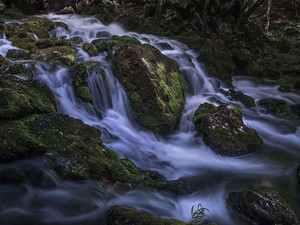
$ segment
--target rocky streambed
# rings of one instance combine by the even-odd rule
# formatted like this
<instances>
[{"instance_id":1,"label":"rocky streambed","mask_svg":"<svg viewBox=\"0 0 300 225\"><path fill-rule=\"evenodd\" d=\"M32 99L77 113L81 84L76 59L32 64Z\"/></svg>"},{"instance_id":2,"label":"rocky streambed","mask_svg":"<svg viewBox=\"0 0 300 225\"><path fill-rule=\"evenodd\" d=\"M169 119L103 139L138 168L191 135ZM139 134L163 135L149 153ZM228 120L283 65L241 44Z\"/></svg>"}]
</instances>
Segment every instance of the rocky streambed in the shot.
<instances>
[{"instance_id":1,"label":"rocky streambed","mask_svg":"<svg viewBox=\"0 0 300 225\"><path fill-rule=\"evenodd\" d=\"M182 224L193 222L190 213L192 206L200 204L209 210L201 219L203 223L231 224L295 224L300 211L297 178L297 169L300 152L299 107L300 97L297 93L279 91L277 86L261 83L257 79L246 77L234 77L232 85L215 78L207 76L208 64L204 64L197 53L182 43L168 38L130 32L115 23L105 25L94 17L51 14L17 20L6 19L2 21L2 36L0 50L0 193L0 218L3 224Z\"/></svg>"}]
</instances>

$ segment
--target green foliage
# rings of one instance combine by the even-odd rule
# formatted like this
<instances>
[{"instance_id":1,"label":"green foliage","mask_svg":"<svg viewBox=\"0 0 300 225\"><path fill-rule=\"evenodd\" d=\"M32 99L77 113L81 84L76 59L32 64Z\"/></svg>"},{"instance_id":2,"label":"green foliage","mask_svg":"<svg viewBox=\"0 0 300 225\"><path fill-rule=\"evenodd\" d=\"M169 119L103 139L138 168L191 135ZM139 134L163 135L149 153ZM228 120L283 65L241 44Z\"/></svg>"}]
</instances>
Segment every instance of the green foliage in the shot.
<instances>
[{"instance_id":1,"label":"green foliage","mask_svg":"<svg viewBox=\"0 0 300 225\"><path fill-rule=\"evenodd\" d=\"M202 225L206 223L202 221L203 218L207 216L206 211L210 212L209 211L208 209L203 207L202 204L199 203L197 206L195 205L192 206L191 210L191 214L192 218L191 219L191 223L195 225Z\"/></svg>"}]
</instances>

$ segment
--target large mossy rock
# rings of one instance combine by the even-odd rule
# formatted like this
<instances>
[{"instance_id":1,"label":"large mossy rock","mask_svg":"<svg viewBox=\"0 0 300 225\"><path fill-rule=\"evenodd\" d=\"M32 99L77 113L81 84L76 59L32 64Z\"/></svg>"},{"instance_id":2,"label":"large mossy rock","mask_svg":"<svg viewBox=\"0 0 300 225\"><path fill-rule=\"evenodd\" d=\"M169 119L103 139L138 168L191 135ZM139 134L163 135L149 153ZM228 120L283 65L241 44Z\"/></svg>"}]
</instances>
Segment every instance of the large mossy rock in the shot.
<instances>
[{"instance_id":1,"label":"large mossy rock","mask_svg":"<svg viewBox=\"0 0 300 225\"><path fill-rule=\"evenodd\" d=\"M61 63L67 66L75 66L77 61L76 62L76 57L77 49L74 48L70 46L57 46L53 47L42 49L37 50L32 56L33 59L44 61L48 62L53 61Z\"/></svg>"},{"instance_id":2,"label":"large mossy rock","mask_svg":"<svg viewBox=\"0 0 300 225\"><path fill-rule=\"evenodd\" d=\"M138 122L143 126L159 134L165 135L173 132L181 116L185 103L185 83L180 73L179 72L177 63L164 55L157 49L149 45L141 45L125 44L118 49L115 54L113 60L113 71L124 87L135 112Z\"/></svg>"},{"instance_id":3,"label":"large mossy rock","mask_svg":"<svg viewBox=\"0 0 300 225\"><path fill-rule=\"evenodd\" d=\"M70 75L73 80L72 83L75 91L75 95L80 98L84 101L92 103L92 95L88 86L88 84L86 80L88 77L88 73L86 65L82 64L80 64L75 66L70 69Z\"/></svg>"},{"instance_id":4,"label":"large mossy rock","mask_svg":"<svg viewBox=\"0 0 300 225\"><path fill-rule=\"evenodd\" d=\"M204 103L197 109L194 115L194 121L196 130L198 134L202 136L205 143L211 147L216 153L226 156L238 156L254 152L256 150L263 144L262 139L260 138L255 130L248 127L243 123L241 110L239 108L235 109L231 109L224 105L221 105L218 107L208 103Z\"/></svg>"},{"instance_id":5,"label":"large mossy rock","mask_svg":"<svg viewBox=\"0 0 300 225\"><path fill-rule=\"evenodd\" d=\"M130 160L120 159L118 155L104 145L100 139L101 133L95 128L86 125L81 121L62 114L43 114L41 115L33 115L21 120L7 121L0 121L0 162L7 162L33 156L42 155L47 159L58 174L62 177L66 179L76 180L89 179L99 180L106 184L116 188L128 189L137 187L144 188L154 188L163 190L169 188L170 186L164 177L153 171L145 171L137 168Z\"/></svg>"},{"instance_id":6,"label":"large mossy rock","mask_svg":"<svg viewBox=\"0 0 300 225\"><path fill-rule=\"evenodd\" d=\"M149 213L141 210L137 210L131 207L121 206L114 206L109 209L109 210L107 214L107 220L106 225L192 225L191 223L187 223L182 221L171 219L167 219L156 217Z\"/></svg>"},{"instance_id":7,"label":"large mossy rock","mask_svg":"<svg viewBox=\"0 0 300 225\"><path fill-rule=\"evenodd\" d=\"M56 102L53 94L49 88L45 84L41 84L34 80L23 80L19 78L12 76L0 76L0 120L22 118L35 113L52 113L56 112Z\"/></svg>"},{"instance_id":8,"label":"large mossy rock","mask_svg":"<svg viewBox=\"0 0 300 225\"><path fill-rule=\"evenodd\" d=\"M249 190L244 190L242 191L230 193L227 199L227 204L241 217L253 224L258 225L273 225L277 224L292 225L297 224L295 218L295 214L279 195L278 193L274 192L257 191Z\"/></svg>"}]
</instances>

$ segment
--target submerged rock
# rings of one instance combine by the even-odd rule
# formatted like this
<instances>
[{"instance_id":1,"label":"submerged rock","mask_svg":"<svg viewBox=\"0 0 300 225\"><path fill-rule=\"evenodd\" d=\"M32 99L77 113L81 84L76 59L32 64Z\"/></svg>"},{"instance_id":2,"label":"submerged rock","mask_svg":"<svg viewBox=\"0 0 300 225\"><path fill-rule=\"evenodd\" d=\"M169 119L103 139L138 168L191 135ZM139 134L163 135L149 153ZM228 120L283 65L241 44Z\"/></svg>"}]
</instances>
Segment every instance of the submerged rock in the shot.
<instances>
[{"instance_id":1,"label":"submerged rock","mask_svg":"<svg viewBox=\"0 0 300 225\"><path fill-rule=\"evenodd\" d=\"M109 209L109 210L107 214L107 220L106 224L109 225L152 225L156 224L167 225L192 225L191 223L187 223L182 221L171 219L166 219L158 217L156 217L149 213L142 210L137 210L131 207L121 206L114 206Z\"/></svg>"},{"instance_id":2,"label":"submerged rock","mask_svg":"<svg viewBox=\"0 0 300 225\"><path fill-rule=\"evenodd\" d=\"M296 224L295 214L283 199L275 192L258 191L248 190L244 190L242 191L230 193L227 199L227 204L241 217L253 224L262 225L272 225L277 224L292 225Z\"/></svg>"},{"instance_id":3,"label":"submerged rock","mask_svg":"<svg viewBox=\"0 0 300 225\"><path fill-rule=\"evenodd\" d=\"M141 125L159 134L165 135L173 132L181 116L185 103L185 83L178 69L178 66L176 62L162 54L159 50L149 45L141 45L125 44L116 51L113 61L113 69L116 76L120 81L124 87L126 91L138 121Z\"/></svg>"},{"instance_id":4,"label":"submerged rock","mask_svg":"<svg viewBox=\"0 0 300 225\"><path fill-rule=\"evenodd\" d=\"M92 96L86 80L88 77L87 67L83 64L80 64L70 69L70 76L72 77L73 81L72 83L75 91L75 95L80 98L84 101L92 103Z\"/></svg>"},{"instance_id":5,"label":"submerged rock","mask_svg":"<svg viewBox=\"0 0 300 225\"><path fill-rule=\"evenodd\" d=\"M284 100L271 98L266 98L258 101L258 105L266 110L266 113L270 113L276 116L281 118L292 119L299 119L300 117L300 104L291 105L287 104Z\"/></svg>"},{"instance_id":6,"label":"submerged rock","mask_svg":"<svg viewBox=\"0 0 300 225\"><path fill-rule=\"evenodd\" d=\"M22 118L35 113L52 113L56 112L56 104L55 99L53 94L47 85L41 84L34 80L23 80L13 76L0 76L0 119L13 119Z\"/></svg>"},{"instance_id":7,"label":"submerged rock","mask_svg":"<svg viewBox=\"0 0 300 225\"><path fill-rule=\"evenodd\" d=\"M252 153L256 150L261 146L263 142L255 130L248 127L243 123L241 109L237 108L235 109L231 109L224 105L217 107L209 103L205 103L200 105L194 115L195 128L199 135L203 136L203 141L213 149L217 153L226 156L238 156L250 153Z\"/></svg>"}]
</instances>

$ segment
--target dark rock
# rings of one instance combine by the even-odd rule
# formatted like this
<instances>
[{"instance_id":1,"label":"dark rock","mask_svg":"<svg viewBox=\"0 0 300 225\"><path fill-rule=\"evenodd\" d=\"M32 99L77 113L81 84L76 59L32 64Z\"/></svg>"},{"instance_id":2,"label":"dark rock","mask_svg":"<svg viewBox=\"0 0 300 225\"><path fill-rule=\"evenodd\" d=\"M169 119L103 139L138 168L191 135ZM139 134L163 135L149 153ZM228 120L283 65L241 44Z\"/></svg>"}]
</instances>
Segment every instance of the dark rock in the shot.
<instances>
[{"instance_id":1,"label":"dark rock","mask_svg":"<svg viewBox=\"0 0 300 225\"><path fill-rule=\"evenodd\" d=\"M254 107L256 106L255 101L252 97L248 96L243 93L239 91L236 91L232 89L230 89L229 92L232 99L238 101L242 102L245 106L250 107Z\"/></svg>"},{"instance_id":2,"label":"dark rock","mask_svg":"<svg viewBox=\"0 0 300 225\"><path fill-rule=\"evenodd\" d=\"M227 204L241 217L253 224L264 225L270 225L279 224L292 225L296 224L295 215L289 206L284 201L276 192L257 191L249 190L242 190L244 191L230 193L227 199Z\"/></svg>"},{"instance_id":3,"label":"dark rock","mask_svg":"<svg viewBox=\"0 0 300 225\"><path fill-rule=\"evenodd\" d=\"M19 169L11 168L7 169L5 169L1 171L0 172L0 184L17 184L24 183L25 181L25 179L23 175Z\"/></svg>"},{"instance_id":4,"label":"dark rock","mask_svg":"<svg viewBox=\"0 0 300 225\"><path fill-rule=\"evenodd\" d=\"M195 128L198 134L202 136L205 143L211 147L216 153L226 156L238 156L246 154L252 153L256 150L261 146L263 142L255 130L248 127L243 123L242 117L242 113L240 108L231 109L226 107L225 105L221 105L217 107L211 104L205 103L200 105L194 115Z\"/></svg>"},{"instance_id":5,"label":"dark rock","mask_svg":"<svg viewBox=\"0 0 300 225\"><path fill-rule=\"evenodd\" d=\"M23 80L13 76L0 76L0 119L13 119L22 118L34 113L51 113L56 112L56 102L53 94L47 85L43 84L31 79L27 80Z\"/></svg>"},{"instance_id":6,"label":"dark rock","mask_svg":"<svg viewBox=\"0 0 300 225\"><path fill-rule=\"evenodd\" d=\"M258 101L258 105L266 109L267 113L287 113L288 111L288 104L283 100L271 98L266 98Z\"/></svg>"},{"instance_id":7,"label":"dark rock","mask_svg":"<svg viewBox=\"0 0 300 225\"><path fill-rule=\"evenodd\" d=\"M291 91L291 87L288 85L282 85L277 89L281 92L290 92Z\"/></svg>"},{"instance_id":8,"label":"dark rock","mask_svg":"<svg viewBox=\"0 0 300 225\"><path fill-rule=\"evenodd\" d=\"M77 37L70 38L71 43L74 44L79 44L83 42L83 39L81 37L77 36Z\"/></svg>"},{"instance_id":9,"label":"dark rock","mask_svg":"<svg viewBox=\"0 0 300 225\"><path fill-rule=\"evenodd\" d=\"M67 6L69 7L66 7L57 12L57 14L75 14L75 11L72 6Z\"/></svg>"},{"instance_id":10,"label":"dark rock","mask_svg":"<svg viewBox=\"0 0 300 225\"><path fill-rule=\"evenodd\" d=\"M113 69L116 76L124 86L138 121L141 125L159 134L165 135L173 132L180 118L185 102L185 83L181 75L178 70L178 66L176 62L167 57L155 48L149 45L143 45L141 46L129 44L125 44L116 51L113 61Z\"/></svg>"},{"instance_id":11,"label":"dark rock","mask_svg":"<svg viewBox=\"0 0 300 225\"><path fill-rule=\"evenodd\" d=\"M137 210L133 208L129 207L121 206L114 206L109 209L109 210L107 214L107 220L106 224L109 225L152 225L156 224L163 225L191 225L191 223L188 223L177 220L171 219L167 219L156 217L149 213L141 210Z\"/></svg>"},{"instance_id":12,"label":"dark rock","mask_svg":"<svg viewBox=\"0 0 300 225\"><path fill-rule=\"evenodd\" d=\"M96 34L96 38L103 39L109 39L111 36L109 32L105 31L101 31Z\"/></svg>"},{"instance_id":13,"label":"dark rock","mask_svg":"<svg viewBox=\"0 0 300 225\"><path fill-rule=\"evenodd\" d=\"M8 51L6 55L6 58L13 60L26 60L30 59L30 53L26 51L13 49L12 49L8 50Z\"/></svg>"},{"instance_id":14,"label":"dark rock","mask_svg":"<svg viewBox=\"0 0 300 225\"><path fill-rule=\"evenodd\" d=\"M70 70L70 75L73 80L73 82L72 83L75 91L75 95L80 98L84 101L92 103L92 96L86 80L88 77L87 67L83 64L79 64L74 67L73 66Z\"/></svg>"},{"instance_id":15,"label":"dark rock","mask_svg":"<svg viewBox=\"0 0 300 225\"><path fill-rule=\"evenodd\" d=\"M208 52L203 52L197 59L199 62L204 64L208 74L210 76L218 78L225 82L229 85L232 86L232 78L234 69L234 65L232 60L231 59L228 55L218 53Z\"/></svg>"}]
</instances>

